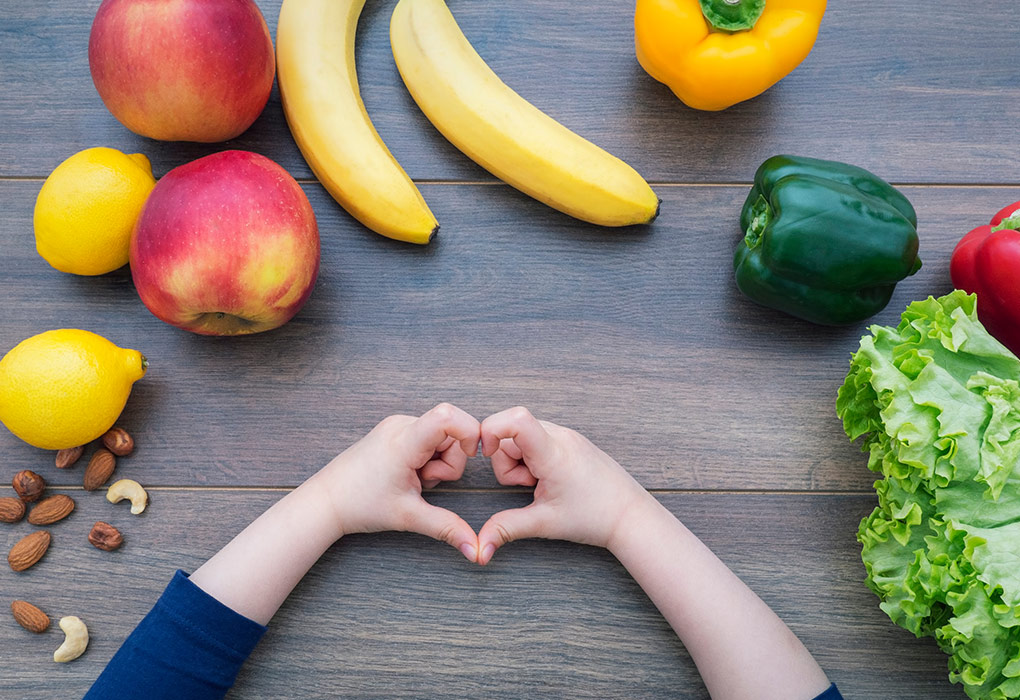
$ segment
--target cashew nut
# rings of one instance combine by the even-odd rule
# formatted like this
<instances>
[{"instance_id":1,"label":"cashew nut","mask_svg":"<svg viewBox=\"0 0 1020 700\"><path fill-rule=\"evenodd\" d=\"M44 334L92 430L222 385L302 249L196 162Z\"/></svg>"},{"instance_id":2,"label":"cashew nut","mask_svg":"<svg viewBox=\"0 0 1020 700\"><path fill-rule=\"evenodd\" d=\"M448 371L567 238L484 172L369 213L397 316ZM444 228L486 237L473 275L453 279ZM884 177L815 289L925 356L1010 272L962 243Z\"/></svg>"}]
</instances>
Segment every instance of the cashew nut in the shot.
<instances>
[{"instance_id":1,"label":"cashew nut","mask_svg":"<svg viewBox=\"0 0 1020 700\"><path fill-rule=\"evenodd\" d=\"M68 616L60 619L59 625L65 634L65 639L61 646L55 651L53 657L54 661L60 663L69 662L79 657L85 651L89 641L89 634L86 626L77 616Z\"/></svg>"},{"instance_id":2,"label":"cashew nut","mask_svg":"<svg viewBox=\"0 0 1020 700\"><path fill-rule=\"evenodd\" d=\"M125 499L129 499L132 505L130 511L133 514L139 514L143 512L148 502L148 495L141 485L136 481L129 479L121 479L110 486L107 491L107 500L112 503L117 503Z\"/></svg>"}]
</instances>

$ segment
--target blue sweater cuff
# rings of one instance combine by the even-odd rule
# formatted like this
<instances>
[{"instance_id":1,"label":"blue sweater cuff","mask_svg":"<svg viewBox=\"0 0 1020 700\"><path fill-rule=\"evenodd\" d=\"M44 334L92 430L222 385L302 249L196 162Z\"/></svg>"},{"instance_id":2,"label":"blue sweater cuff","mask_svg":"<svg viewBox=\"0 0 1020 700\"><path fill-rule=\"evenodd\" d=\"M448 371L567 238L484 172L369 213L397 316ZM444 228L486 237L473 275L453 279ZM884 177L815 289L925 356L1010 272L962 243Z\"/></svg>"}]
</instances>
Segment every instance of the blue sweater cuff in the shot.
<instances>
[{"instance_id":1,"label":"blue sweater cuff","mask_svg":"<svg viewBox=\"0 0 1020 700\"><path fill-rule=\"evenodd\" d=\"M843 700L842 696L833 682L828 689L818 696L813 700Z\"/></svg>"},{"instance_id":2,"label":"blue sweater cuff","mask_svg":"<svg viewBox=\"0 0 1020 700\"><path fill-rule=\"evenodd\" d=\"M179 569L153 609L160 611L208 642L216 645L225 652L243 661L249 656L268 628L257 623L231 609L190 581L189 574Z\"/></svg>"},{"instance_id":3,"label":"blue sweater cuff","mask_svg":"<svg viewBox=\"0 0 1020 700\"><path fill-rule=\"evenodd\" d=\"M129 636L87 694L86 700L180 700L216 700L223 697L233 684L241 667L268 628L235 612L191 582L185 572L178 571L152 609Z\"/></svg>"}]
</instances>

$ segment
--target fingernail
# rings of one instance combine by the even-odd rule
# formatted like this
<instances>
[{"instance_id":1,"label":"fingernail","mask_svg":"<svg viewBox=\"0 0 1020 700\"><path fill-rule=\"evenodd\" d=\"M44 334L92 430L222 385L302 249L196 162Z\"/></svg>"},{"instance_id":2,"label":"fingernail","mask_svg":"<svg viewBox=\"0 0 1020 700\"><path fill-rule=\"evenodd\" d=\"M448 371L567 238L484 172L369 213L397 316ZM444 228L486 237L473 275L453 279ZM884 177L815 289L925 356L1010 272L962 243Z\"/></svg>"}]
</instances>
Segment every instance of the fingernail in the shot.
<instances>
[{"instance_id":1,"label":"fingernail","mask_svg":"<svg viewBox=\"0 0 1020 700\"><path fill-rule=\"evenodd\" d=\"M475 547L469 543L465 543L459 548L462 553L469 561L474 562L477 560L477 551Z\"/></svg>"},{"instance_id":2,"label":"fingernail","mask_svg":"<svg viewBox=\"0 0 1020 700\"><path fill-rule=\"evenodd\" d=\"M481 563L486 563L490 560L493 555L496 547L492 544L488 544L483 548L482 553L480 560Z\"/></svg>"}]
</instances>

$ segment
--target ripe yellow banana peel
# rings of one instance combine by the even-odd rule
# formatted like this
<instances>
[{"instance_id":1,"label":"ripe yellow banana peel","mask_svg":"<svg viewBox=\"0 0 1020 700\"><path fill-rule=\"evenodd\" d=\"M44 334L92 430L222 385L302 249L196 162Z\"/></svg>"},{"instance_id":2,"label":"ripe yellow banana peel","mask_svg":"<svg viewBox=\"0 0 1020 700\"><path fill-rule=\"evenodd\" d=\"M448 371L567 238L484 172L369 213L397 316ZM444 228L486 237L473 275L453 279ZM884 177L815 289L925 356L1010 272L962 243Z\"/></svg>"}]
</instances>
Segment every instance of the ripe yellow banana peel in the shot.
<instances>
[{"instance_id":1,"label":"ripe yellow banana peel","mask_svg":"<svg viewBox=\"0 0 1020 700\"><path fill-rule=\"evenodd\" d=\"M629 165L561 125L517 94L494 73L469 43L443 0L400 0L392 13L390 29L391 46L399 71L410 93L430 122L455 146L488 171L514 187L552 207L584 221L605 226L623 226L647 223L656 217L660 201L644 179Z\"/></svg>"},{"instance_id":2,"label":"ripe yellow banana peel","mask_svg":"<svg viewBox=\"0 0 1020 700\"><path fill-rule=\"evenodd\" d=\"M283 0L277 30L277 77L285 115L294 139L313 172L327 191L353 216L370 229L387 237L418 244L427 244L438 230L438 223L415 185L390 152L374 127L361 99L355 64L355 40L357 25L366 0Z\"/></svg>"}]
</instances>

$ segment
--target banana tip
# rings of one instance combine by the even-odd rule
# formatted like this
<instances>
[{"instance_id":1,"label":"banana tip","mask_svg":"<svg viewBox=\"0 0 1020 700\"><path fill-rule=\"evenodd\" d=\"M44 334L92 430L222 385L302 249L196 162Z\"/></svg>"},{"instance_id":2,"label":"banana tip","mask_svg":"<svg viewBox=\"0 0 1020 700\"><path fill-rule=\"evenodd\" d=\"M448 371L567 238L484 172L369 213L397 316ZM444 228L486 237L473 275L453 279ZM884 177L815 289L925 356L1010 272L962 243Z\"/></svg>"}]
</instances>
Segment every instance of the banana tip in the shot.
<instances>
[{"instance_id":1,"label":"banana tip","mask_svg":"<svg viewBox=\"0 0 1020 700\"><path fill-rule=\"evenodd\" d=\"M661 210L662 200L658 199L657 205L655 211L651 217L646 223L652 223L657 219L659 215Z\"/></svg>"}]
</instances>

